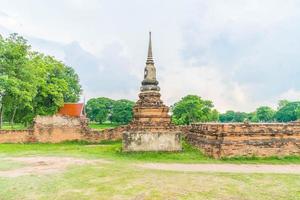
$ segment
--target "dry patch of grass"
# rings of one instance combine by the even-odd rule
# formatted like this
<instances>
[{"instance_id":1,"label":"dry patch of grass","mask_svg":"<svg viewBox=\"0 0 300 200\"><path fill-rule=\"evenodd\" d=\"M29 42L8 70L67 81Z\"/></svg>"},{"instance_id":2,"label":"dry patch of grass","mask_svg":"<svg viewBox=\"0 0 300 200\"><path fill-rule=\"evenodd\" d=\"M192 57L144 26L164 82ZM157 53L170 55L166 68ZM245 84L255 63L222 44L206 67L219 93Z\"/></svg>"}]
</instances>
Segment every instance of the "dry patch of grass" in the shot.
<instances>
[{"instance_id":1,"label":"dry patch of grass","mask_svg":"<svg viewBox=\"0 0 300 200\"><path fill-rule=\"evenodd\" d=\"M11 161L12 160L2 159L0 157L0 171L7 171L19 168L25 166L27 166L23 164L23 163Z\"/></svg>"},{"instance_id":2,"label":"dry patch of grass","mask_svg":"<svg viewBox=\"0 0 300 200\"><path fill-rule=\"evenodd\" d=\"M278 174L218 173L171 171L154 170L137 167L135 162L131 163L117 160L111 162L80 159L76 158L50 157L39 156L34 162L33 157L11 158L16 162L25 162L29 165L39 165L39 162L55 163L53 164L59 167L59 172L44 173L38 172L39 173L22 174L22 176L6 177L0 177L0 199L80 199L110 199L114 200L133 199L143 199L147 200L158 199L220 199L257 200L261 199L266 200L276 200L283 199L292 200L300 198L300 175L290 174ZM62 166L61 161L70 164L69 167Z\"/></svg>"},{"instance_id":3,"label":"dry patch of grass","mask_svg":"<svg viewBox=\"0 0 300 200\"><path fill-rule=\"evenodd\" d=\"M37 167L38 170L31 170L31 172L16 176L0 176L0 199L10 200L17 199L27 200L38 199L75 199L101 199L105 200L142 199L148 200L163 199L195 199L266 200L291 200L300 199L300 175L295 174L243 173L223 173L217 172L175 171L147 169L137 166L146 163L179 163L234 163L257 163L295 164L300 162L298 157L283 160L272 158L268 160L225 160L215 161L204 156L198 151L185 145L185 153L149 153L125 154L120 151L121 143L116 142L90 146L76 143L66 144L40 144L16 145L4 144L0 145L0 171L5 172ZM52 173L43 173L50 167ZM110 160L110 162L106 162L101 159Z\"/></svg>"},{"instance_id":4,"label":"dry patch of grass","mask_svg":"<svg viewBox=\"0 0 300 200\"><path fill-rule=\"evenodd\" d=\"M100 163L110 163L109 161L101 160L100 159L94 160L81 159L69 157L51 157L39 156L35 156L33 157L22 157L4 158L4 161L8 161L20 164L19 166L20 167L3 170L0 169L0 177L15 177L27 175L36 175L56 173L61 172L67 169L68 166L75 165L80 166L80 165ZM3 159L0 159L1 163Z\"/></svg>"}]
</instances>

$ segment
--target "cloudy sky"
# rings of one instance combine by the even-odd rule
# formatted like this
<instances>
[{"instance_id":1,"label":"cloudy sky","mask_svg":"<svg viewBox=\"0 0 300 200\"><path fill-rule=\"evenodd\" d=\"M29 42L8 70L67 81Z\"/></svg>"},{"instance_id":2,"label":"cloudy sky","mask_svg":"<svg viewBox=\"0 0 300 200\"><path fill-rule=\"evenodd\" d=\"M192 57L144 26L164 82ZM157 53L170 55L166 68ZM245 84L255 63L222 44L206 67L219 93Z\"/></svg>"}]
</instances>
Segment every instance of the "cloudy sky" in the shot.
<instances>
[{"instance_id":1,"label":"cloudy sky","mask_svg":"<svg viewBox=\"0 0 300 200\"><path fill-rule=\"evenodd\" d=\"M28 39L33 49L52 55L74 68L80 76L86 98L101 96L106 96L117 99L124 98L136 100L143 74L143 70L147 53L148 31L152 30L153 51L162 93L163 100L169 105L177 101L183 96L189 94L195 94L213 101L218 110L223 111L231 109L243 111L251 111L260 105L276 106L277 101L281 99L300 100L300 1L296 0L165 0L18 0L0 0L0 34L5 36L12 32L16 32Z\"/></svg>"}]
</instances>

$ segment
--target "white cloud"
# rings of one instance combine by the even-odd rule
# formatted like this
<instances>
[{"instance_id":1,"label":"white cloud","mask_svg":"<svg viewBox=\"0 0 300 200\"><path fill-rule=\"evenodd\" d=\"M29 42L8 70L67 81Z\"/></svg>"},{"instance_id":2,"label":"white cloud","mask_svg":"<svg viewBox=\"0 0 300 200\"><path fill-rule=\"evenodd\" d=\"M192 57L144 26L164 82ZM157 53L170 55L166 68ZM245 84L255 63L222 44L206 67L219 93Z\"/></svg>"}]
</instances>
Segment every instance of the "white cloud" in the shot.
<instances>
[{"instance_id":1,"label":"white cloud","mask_svg":"<svg viewBox=\"0 0 300 200\"><path fill-rule=\"evenodd\" d=\"M286 99L294 101L300 100L300 91L298 90L296 90L292 88L282 94L280 95L279 96L278 100L282 100Z\"/></svg>"},{"instance_id":2,"label":"white cloud","mask_svg":"<svg viewBox=\"0 0 300 200\"><path fill-rule=\"evenodd\" d=\"M206 99L213 100L214 104L220 111L224 111L229 108L232 109L239 109L242 107L249 109L251 109L250 98L247 92L247 87L242 86L235 82L227 79L226 76L215 67L213 66L198 66L200 67L190 66L181 67L177 66L170 70L162 72L162 76L163 78L160 83L162 90L162 98L169 104L173 104L185 95L191 94L198 95Z\"/></svg>"},{"instance_id":3,"label":"white cloud","mask_svg":"<svg viewBox=\"0 0 300 200\"><path fill-rule=\"evenodd\" d=\"M293 0L281 1L275 0L217 0L207 1L203 0L129 1L116 0L112 1L82 0L25 1L9 0L0 0L0 31L10 30L21 34L30 40L34 48L56 56L75 68L79 74L87 97L102 95L118 98L136 98L143 72L147 46L147 30L153 30L153 41L154 55L163 98L170 104L187 94L197 94L207 99L211 99L219 110L234 109L244 111L254 110L258 105L267 104L275 105L280 95L300 98L296 95L300 88L300 80L297 76L300 72L300 62L298 54L300 47L298 36L300 32L300 2Z\"/></svg>"}]
</instances>

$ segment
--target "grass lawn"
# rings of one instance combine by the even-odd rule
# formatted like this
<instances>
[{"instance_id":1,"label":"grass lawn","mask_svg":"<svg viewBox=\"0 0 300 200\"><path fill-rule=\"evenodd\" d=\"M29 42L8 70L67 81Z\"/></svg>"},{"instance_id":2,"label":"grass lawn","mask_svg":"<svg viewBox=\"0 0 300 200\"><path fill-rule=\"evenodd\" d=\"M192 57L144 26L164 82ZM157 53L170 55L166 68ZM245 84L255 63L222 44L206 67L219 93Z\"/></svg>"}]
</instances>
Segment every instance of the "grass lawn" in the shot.
<instances>
[{"instance_id":1,"label":"grass lawn","mask_svg":"<svg viewBox=\"0 0 300 200\"><path fill-rule=\"evenodd\" d=\"M1 129L2 130L19 130L26 129L26 128L23 124L19 123L17 123L12 126L8 123L4 122L6 123L3 123L3 125Z\"/></svg>"},{"instance_id":2,"label":"grass lawn","mask_svg":"<svg viewBox=\"0 0 300 200\"><path fill-rule=\"evenodd\" d=\"M102 130L110 128L114 128L119 126L119 124L111 123L107 123L101 124L92 122L88 124L91 129ZM20 130L28 128L23 124L19 123L17 123L12 126L9 123L5 122L2 127L1 130Z\"/></svg>"},{"instance_id":3,"label":"grass lawn","mask_svg":"<svg viewBox=\"0 0 300 200\"><path fill-rule=\"evenodd\" d=\"M184 143L184 152L180 153L121 153L121 142L117 142L105 142L95 145L91 145L83 143L73 142L61 144L0 144L0 199L98 199L192 199L249 199L253 200L262 199L266 200L289 199L300 199L300 175L286 174L264 174L220 173L182 172L156 170L146 169L135 166L137 164L149 162L186 163L262 163L285 164L296 163L300 164L300 157L274 158L268 158L264 159L252 158L247 159L241 158L222 160L214 160L207 157L197 150ZM96 159L103 159L110 162L106 163L78 165L75 164L70 166L65 170L57 173L17 176L18 177L1 177L1 171L16 170L24 167L24 163L6 160L7 158L24 157L30 156L51 156L72 157L91 160Z\"/></svg>"},{"instance_id":4,"label":"grass lawn","mask_svg":"<svg viewBox=\"0 0 300 200\"><path fill-rule=\"evenodd\" d=\"M89 126L91 129L102 130L110 128L114 128L118 126L119 126L119 124L111 123L107 123L101 124L92 122L88 124L90 125Z\"/></svg>"}]
</instances>

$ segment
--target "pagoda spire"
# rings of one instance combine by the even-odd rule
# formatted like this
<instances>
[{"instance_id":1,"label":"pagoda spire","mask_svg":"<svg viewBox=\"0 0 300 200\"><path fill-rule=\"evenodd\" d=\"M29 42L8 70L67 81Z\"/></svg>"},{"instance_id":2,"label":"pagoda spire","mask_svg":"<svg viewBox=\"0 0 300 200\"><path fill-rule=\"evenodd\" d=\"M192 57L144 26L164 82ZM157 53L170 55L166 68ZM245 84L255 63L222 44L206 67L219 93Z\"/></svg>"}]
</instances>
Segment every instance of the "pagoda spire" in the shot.
<instances>
[{"instance_id":1,"label":"pagoda spire","mask_svg":"<svg viewBox=\"0 0 300 200\"><path fill-rule=\"evenodd\" d=\"M148 50L148 54L146 64L154 64L154 62L152 53L152 49L151 34L151 30L149 33L149 41Z\"/></svg>"},{"instance_id":2,"label":"pagoda spire","mask_svg":"<svg viewBox=\"0 0 300 200\"><path fill-rule=\"evenodd\" d=\"M158 82L156 78L156 68L155 68L153 59L152 50L151 32L149 32L149 40L148 53L147 57L146 66L144 70L144 78L142 82L141 92L150 91L154 91L158 92L160 89L158 86Z\"/></svg>"}]
</instances>

